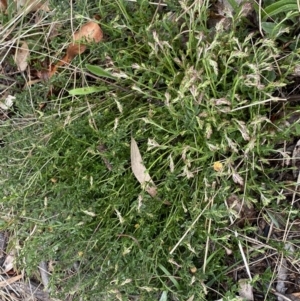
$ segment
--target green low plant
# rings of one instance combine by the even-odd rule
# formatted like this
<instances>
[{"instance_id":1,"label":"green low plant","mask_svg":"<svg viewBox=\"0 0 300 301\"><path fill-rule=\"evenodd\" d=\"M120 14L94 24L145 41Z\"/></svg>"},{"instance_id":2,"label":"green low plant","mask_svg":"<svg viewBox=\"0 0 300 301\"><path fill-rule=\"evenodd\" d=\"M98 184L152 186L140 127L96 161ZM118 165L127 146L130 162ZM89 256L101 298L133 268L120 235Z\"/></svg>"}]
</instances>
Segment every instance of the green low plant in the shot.
<instances>
[{"instance_id":1,"label":"green low plant","mask_svg":"<svg viewBox=\"0 0 300 301\"><path fill-rule=\"evenodd\" d=\"M73 65L81 70L72 76L72 65L50 81L64 90L60 97L49 100L44 111L37 108L41 95L38 87L32 89L30 98L38 101L30 103L28 90L16 95L18 112L0 127L0 134L6 145L1 149L1 180L3 189L0 193L4 208L14 210L7 225L14 238L19 240L19 263L30 275L41 260L56 262L51 278L51 292L63 298L69 293L87 300L127 300L131 298L139 300L214 300L223 295L233 298L238 289L229 275L232 267L226 259L228 250L233 250L232 260L238 264L243 264L239 241L247 248L247 241L230 231L230 221L226 200L234 193L254 205L259 212L264 206L257 196L263 195L265 200L274 200L281 187L270 176L272 170L265 164L279 141L292 132L284 132L272 124L269 117L271 104L277 100L274 94L288 83L287 77L294 63L287 56L279 62L280 50L274 40L256 37L244 28L237 31L222 28L222 21L214 28L209 29L206 24L209 8L208 0L201 5L184 1L175 6L170 0L165 8L159 8L147 1L131 2L118 0L89 3L78 1L77 13L89 15L100 12L105 39L100 45L93 45L89 54L75 59ZM157 196L153 198L142 189L131 170L130 153L131 136L137 141L145 164L157 188ZM245 236L253 234L254 225L248 225L240 232ZM233 29L240 23L239 18L233 17L230 21ZM220 162L220 169L214 169L215 162Z\"/></svg>"}]
</instances>

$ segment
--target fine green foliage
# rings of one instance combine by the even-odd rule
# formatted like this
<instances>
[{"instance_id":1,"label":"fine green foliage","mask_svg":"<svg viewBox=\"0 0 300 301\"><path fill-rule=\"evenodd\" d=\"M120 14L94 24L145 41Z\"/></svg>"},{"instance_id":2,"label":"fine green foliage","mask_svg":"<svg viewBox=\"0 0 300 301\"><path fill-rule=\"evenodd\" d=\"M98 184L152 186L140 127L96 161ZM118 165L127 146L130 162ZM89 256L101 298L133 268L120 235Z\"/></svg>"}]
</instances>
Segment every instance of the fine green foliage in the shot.
<instances>
[{"instance_id":1,"label":"fine green foliage","mask_svg":"<svg viewBox=\"0 0 300 301\"><path fill-rule=\"evenodd\" d=\"M275 146L298 131L295 125L287 129L276 126L270 121L271 107L280 100L276 96L288 83L288 78L294 67L297 51L282 57L276 38L270 34L262 38L249 31L238 14L231 18L229 27L221 22L211 29L207 24L209 13L209 1L204 1L202 5L192 1L166 1L167 6L159 8L148 1L77 1L74 12L76 26L95 14L99 14L105 38L101 43L90 47L90 51L78 57L66 68L61 68L48 85L43 83L15 94L16 100L13 115L0 126L1 139L6 143L0 149L1 198L3 210L10 218L3 219L3 227L9 230L13 241L18 241L18 264L31 276L41 260L57 263L52 271L50 291L63 301L67 294L74 294L74 300L147 300L198 300L234 299L238 290L231 273L236 267L244 265L239 243L246 251L249 247L246 237L253 235L257 226L249 222L241 229L230 224L235 212L228 208L226 200L234 193L260 211L279 200L282 187L272 176L273 171L267 160L275 153ZM154 198L144 191L131 170L130 155L131 136L137 141L143 160L157 188L157 194ZM272 275L268 269L257 279L253 280L253 286L266 289ZM39 106L47 96L50 84L60 93L49 98L44 109ZM53 44L60 50L66 42L61 36L54 39ZM63 20L64 8L59 6L55 18ZM254 250L247 258L250 261L260 253ZM267 10L269 15L278 14L270 5ZM232 250L234 254L228 260L227 250ZM283 244L273 247L284 251ZM288 211L284 206L275 210Z\"/></svg>"}]
</instances>

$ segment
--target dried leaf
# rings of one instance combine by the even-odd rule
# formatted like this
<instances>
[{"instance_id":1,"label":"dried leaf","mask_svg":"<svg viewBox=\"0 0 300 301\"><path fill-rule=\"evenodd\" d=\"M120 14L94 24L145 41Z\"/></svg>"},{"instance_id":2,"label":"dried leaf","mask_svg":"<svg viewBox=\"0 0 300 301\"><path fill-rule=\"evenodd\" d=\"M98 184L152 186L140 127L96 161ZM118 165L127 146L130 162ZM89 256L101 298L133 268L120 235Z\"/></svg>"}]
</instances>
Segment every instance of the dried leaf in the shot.
<instances>
[{"instance_id":1,"label":"dried leaf","mask_svg":"<svg viewBox=\"0 0 300 301\"><path fill-rule=\"evenodd\" d=\"M83 53L86 49L87 48L86 44L89 43L93 42L97 43L101 41L103 37L103 33L100 27L96 22L90 21L81 27L73 36L73 42L69 44L68 48L67 49L66 54L63 59L54 66L52 66L51 70L48 77L51 77L56 71L58 67L66 64L70 62L76 56Z\"/></svg>"},{"instance_id":2,"label":"dried leaf","mask_svg":"<svg viewBox=\"0 0 300 301\"><path fill-rule=\"evenodd\" d=\"M81 27L79 31L78 31L74 34L73 39L74 42L70 44L67 50L67 53L68 59L72 60L76 55L83 53L86 49L86 43L96 42L97 43L101 41L103 37L103 33L100 27L96 22L90 21Z\"/></svg>"},{"instance_id":3,"label":"dried leaf","mask_svg":"<svg viewBox=\"0 0 300 301\"><path fill-rule=\"evenodd\" d=\"M142 158L137 144L134 138L131 138L131 167L134 174L136 178L145 190L153 197L155 197L157 193L157 189L146 168L142 162Z\"/></svg>"},{"instance_id":4,"label":"dried leaf","mask_svg":"<svg viewBox=\"0 0 300 301\"><path fill-rule=\"evenodd\" d=\"M97 23L93 21L89 21L81 27L79 31L77 31L74 35L74 41L80 41L83 39L85 39L87 43L95 42L97 43L101 41L103 37L103 33L100 27Z\"/></svg>"},{"instance_id":5,"label":"dried leaf","mask_svg":"<svg viewBox=\"0 0 300 301\"><path fill-rule=\"evenodd\" d=\"M18 67L19 71L25 71L28 65L27 60L29 56L29 50L28 46L26 42L23 42L20 47L17 48L16 51L14 58L14 60L16 64Z\"/></svg>"},{"instance_id":6,"label":"dried leaf","mask_svg":"<svg viewBox=\"0 0 300 301\"><path fill-rule=\"evenodd\" d=\"M300 301L300 292L296 292L291 294L286 295L286 297L290 298L290 300L295 301Z\"/></svg>"},{"instance_id":7,"label":"dried leaf","mask_svg":"<svg viewBox=\"0 0 300 301\"><path fill-rule=\"evenodd\" d=\"M251 285L249 283L247 279L240 279L239 282L239 294L242 298L247 300L248 301L253 301L254 299L253 293L253 289Z\"/></svg>"},{"instance_id":8,"label":"dried leaf","mask_svg":"<svg viewBox=\"0 0 300 301\"><path fill-rule=\"evenodd\" d=\"M0 0L0 12L4 12L6 10L7 6L7 1L5 0Z\"/></svg>"}]
</instances>

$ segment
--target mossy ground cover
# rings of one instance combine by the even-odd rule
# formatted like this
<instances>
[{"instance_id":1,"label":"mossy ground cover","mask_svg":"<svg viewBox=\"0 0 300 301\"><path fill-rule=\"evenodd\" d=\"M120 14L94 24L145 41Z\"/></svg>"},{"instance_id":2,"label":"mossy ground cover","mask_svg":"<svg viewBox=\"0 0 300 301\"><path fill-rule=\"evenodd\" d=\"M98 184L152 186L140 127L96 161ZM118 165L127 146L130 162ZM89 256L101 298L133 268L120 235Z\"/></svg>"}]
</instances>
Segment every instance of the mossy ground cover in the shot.
<instances>
[{"instance_id":1,"label":"mossy ground cover","mask_svg":"<svg viewBox=\"0 0 300 301\"><path fill-rule=\"evenodd\" d=\"M24 26L13 29L11 37L27 39L31 49L31 64L48 58L57 59L62 56L61 49L70 42L71 23L76 28L95 15L99 17L105 39L99 44L91 45L89 51L74 59L70 65L62 68L48 81L25 88L26 74L15 77L18 81L11 91L16 98L13 108L0 127L2 145L0 149L2 228L10 232L10 248L17 250L18 268L25 270L28 277L35 275L40 261L56 262L51 272L50 293L62 299L71 294L75 300L201 300L231 299L238 293L238 280L243 277L249 280L255 292L270 300L276 272L274 263L267 267L261 257L272 250L277 259L285 253L285 240L266 240L261 231L261 220L270 223L277 221L279 211L285 218L285 226L299 218L283 193L287 183L275 176L281 172L273 162L283 162L281 146L299 135L297 123L288 126L274 123L273 115L286 109L278 99L289 92L298 53L297 38L287 50L284 43L292 34L272 28L262 37L258 24L251 24L241 7L221 18L214 27L209 25L215 3L207 1L167 1L161 6L145 1L99 1L77 1L73 4L49 2L57 9L50 13L41 13L45 26L55 22L61 24L58 35L48 42L46 33L37 39L36 33L45 27L32 28L30 16L24 16ZM137 141L145 165L157 188L157 195L153 197L144 191L132 172L130 157L130 142L133 137ZM87 69L89 65L102 67L112 76L98 77ZM82 93L83 88L96 87L102 92ZM242 223L240 214L246 205L252 215L245 213ZM292 19L282 25L294 31ZM9 15L4 15L3 26L8 23ZM283 166L288 174L292 166ZM6 63L13 66L7 55ZM297 251L291 256L297 260ZM291 105L294 113L298 106ZM235 203L228 201L234 197Z\"/></svg>"}]
</instances>

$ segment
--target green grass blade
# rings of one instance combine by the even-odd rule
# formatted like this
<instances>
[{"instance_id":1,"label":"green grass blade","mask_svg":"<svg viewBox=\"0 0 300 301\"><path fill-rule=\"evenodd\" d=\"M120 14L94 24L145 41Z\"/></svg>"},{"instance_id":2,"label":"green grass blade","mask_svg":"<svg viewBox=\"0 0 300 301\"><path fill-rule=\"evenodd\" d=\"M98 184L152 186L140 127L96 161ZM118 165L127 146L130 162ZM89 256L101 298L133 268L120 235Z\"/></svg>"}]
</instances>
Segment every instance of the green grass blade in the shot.
<instances>
[{"instance_id":1,"label":"green grass blade","mask_svg":"<svg viewBox=\"0 0 300 301\"><path fill-rule=\"evenodd\" d=\"M111 79L115 79L115 77L113 75L102 68L101 67L88 64L87 63L86 67L90 72L100 77L111 78Z\"/></svg>"},{"instance_id":2,"label":"green grass blade","mask_svg":"<svg viewBox=\"0 0 300 301\"><path fill-rule=\"evenodd\" d=\"M77 88L70 90L69 89L69 94L73 96L80 95L86 95L98 92L102 92L107 90L107 88L105 87L98 87L93 86L89 87Z\"/></svg>"},{"instance_id":3,"label":"green grass blade","mask_svg":"<svg viewBox=\"0 0 300 301\"><path fill-rule=\"evenodd\" d=\"M174 276L172 276L168 270L163 266L160 264L158 264L158 266L168 277L177 289L180 290L180 286L178 282L177 281Z\"/></svg>"},{"instance_id":4,"label":"green grass blade","mask_svg":"<svg viewBox=\"0 0 300 301\"><path fill-rule=\"evenodd\" d=\"M270 17L278 15L280 13L284 13L292 11L298 11L298 7L297 2L296 0L291 0L285 1L287 0L280 0L282 1L278 1L268 6L263 10L262 11L262 17L264 20Z\"/></svg>"}]
</instances>

